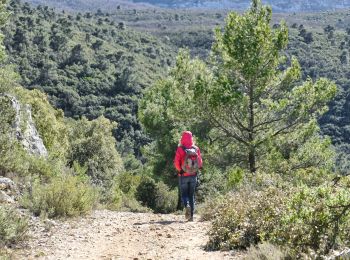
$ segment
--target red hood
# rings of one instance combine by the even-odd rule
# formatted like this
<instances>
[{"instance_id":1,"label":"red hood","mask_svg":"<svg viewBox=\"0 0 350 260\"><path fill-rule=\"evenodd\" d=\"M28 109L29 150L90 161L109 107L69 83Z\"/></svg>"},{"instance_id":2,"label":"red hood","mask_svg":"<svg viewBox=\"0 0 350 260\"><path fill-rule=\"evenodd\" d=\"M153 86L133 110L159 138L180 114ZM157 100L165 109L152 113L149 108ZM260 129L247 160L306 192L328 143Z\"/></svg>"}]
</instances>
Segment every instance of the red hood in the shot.
<instances>
[{"instance_id":1,"label":"red hood","mask_svg":"<svg viewBox=\"0 0 350 260\"><path fill-rule=\"evenodd\" d=\"M188 148L193 146L193 142L192 133L189 131L185 131L182 133L181 144L183 146L188 147Z\"/></svg>"}]
</instances>

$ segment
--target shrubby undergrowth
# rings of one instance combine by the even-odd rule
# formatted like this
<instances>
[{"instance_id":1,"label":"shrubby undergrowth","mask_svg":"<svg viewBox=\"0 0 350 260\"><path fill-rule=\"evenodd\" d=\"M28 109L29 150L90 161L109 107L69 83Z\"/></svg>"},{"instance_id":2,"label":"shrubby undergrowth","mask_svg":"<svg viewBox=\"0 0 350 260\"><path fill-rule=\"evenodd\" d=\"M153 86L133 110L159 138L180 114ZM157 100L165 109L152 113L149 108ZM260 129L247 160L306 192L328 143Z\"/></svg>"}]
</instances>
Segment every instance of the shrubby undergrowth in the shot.
<instances>
[{"instance_id":1,"label":"shrubby undergrowth","mask_svg":"<svg viewBox=\"0 0 350 260\"><path fill-rule=\"evenodd\" d=\"M337 183L331 180L317 186L308 186L304 184L296 186L291 186L289 181L272 181L270 176L259 174L255 179L265 180L270 186L253 186L251 181L240 188L228 194L225 199L217 205L213 219L213 226L210 232L210 240L207 248L214 249L244 249L266 241L288 249L290 256L299 257L303 254L317 256L327 255L333 248L349 246L348 233L350 229L350 185L350 177L341 177Z\"/></svg>"},{"instance_id":2,"label":"shrubby undergrowth","mask_svg":"<svg viewBox=\"0 0 350 260\"><path fill-rule=\"evenodd\" d=\"M0 205L0 258L1 256L1 247L9 245L23 241L27 238L28 225L28 221L26 217L20 216L16 209L6 206Z\"/></svg>"},{"instance_id":3,"label":"shrubby undergrowth","mask_svg":"<svg viewBox=\"0 0 350 260\"><path fill-rule=\"evenodd\" d=\"M31 190L26 193L22 201L23 206L30 209L35 215L39 215L46 216L50 218L57 217L70 217L85 214L92 209L97 200L97 191L86 181L79 180L79 177L68 175L55 176L47 183L41 183L37 181L33 183Z\"/></svg>"},{"instance_id":4,"label":"shrubby undergrowth","mask_svg":"<svg viewBox=\"0 0 350 260\"><path fill-rule=\"evenodd\" d=\"M143 205L148 207L158 213L170 213L175 211L177 206L178 198L178 190L172 190L165 184L161 181L156 183L155 180L149 177L143 177L136 191L136 197Z\"/></svg>"}]
</instances>

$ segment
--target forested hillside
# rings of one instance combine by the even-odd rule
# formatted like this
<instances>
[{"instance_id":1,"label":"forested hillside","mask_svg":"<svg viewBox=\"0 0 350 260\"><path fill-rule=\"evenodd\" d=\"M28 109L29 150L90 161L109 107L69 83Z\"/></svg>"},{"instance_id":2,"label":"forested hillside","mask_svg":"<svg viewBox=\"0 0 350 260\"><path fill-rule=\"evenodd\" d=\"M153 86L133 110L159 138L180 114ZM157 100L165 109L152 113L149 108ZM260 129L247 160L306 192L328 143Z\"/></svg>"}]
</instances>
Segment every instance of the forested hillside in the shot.
<instances>
[{"instance_id":1,"label":"forested hillside","mask_svg":"<svg viewBox=\"0 0 350 260\"><path fill-rule=\"evenodd\" d=\"M12 1L8 7L12 14L9 24L4 28L5 38L5 45L8 51L10 62L15 63L21 76L22 84L28 88L38 88L48 93L54 106L64 109L66 116L77 117L84 115L91 119L103 115L120 124L115 134L116 140L124 140L119 145L120 150L125 154L131 151L139 152L139 148L146 140L136 118L138 100L143 89L151 85L159 75L165 75L166 69L172 62L178 48L189 48L192 54L207 57L213 41L213 27L223 24L226 11L177 10L147 9L121 9L107 13L99 11L83 14L60 14L49 8L41 6L35 8L17 1ZM337 97L330 105L330 110L320 121L322 131L331 137L341 153L338 165L346 169L349 138L350 117L347 111L349 100L348 96L350 67L349 62L350 34L350 13L345 11L330 13L274 15L273 21L285 19L289 27L289 46L286 52L289 57L296 56L302 65L303 79L322 77L326 77L335 81L339 88ZM30 34L27 28L32 28Z\"/></svg>"},{"instance_id":2,"label":"forested hillside","mask_svg":"<svg viewBox=\"0 0 350 260\"><path fill-rule=\"evenodd\" d=\"M121 142L119 147L122 152L128 153L139 150L140 145L145 144L145 138L136 119L137 103L143 89L149 86L161 75L166 72L167 68L172 62L174 55L174 50L170 48L154 37L144 33L140 33L129 29L122 20L117 21L110 18L108 14L101 13L71 14L60 14L47 7L41 7L35 8L26 3L14 0L9 3L8 8L11 15L7 24L3 31L5 38L4 42L8 55L9 63L13 63L21 78L20 83L28 89L40 89L48 94L53 105L63 110L66 116L77 118L83 116L93 119L103 115L119 124L115 137Z\"/></svg>"},{"instance_id":3,"label":"forested hillside","mask_svg":"<svg viewBox=\"0 0 350 260\"><path fill-rule=\"evenodd\" d=\"M288 25L289 33L289 42L288 47L285 51L289 59L293 56L297 57L300 62L304 79L311 78L325 77L334 81L338 87L338 93L335 99L330 104L329 112L320 119L321 129L324 134L329 135L337 146L339 156L337 165L347 172L348 164L347 155L349 151L348 144L350 139L349 132L349 124L350 116L348 111L350 84L349 78L350 72L349 58L350 42L350 11L343 11L336 12L301 14L274 14L271 24L276 27L279 20L284 19ZM124 19L128 25L136 30L147 31L158 37L168 39L173 48L189 48L193 56L206 57L210 51L214 37L213 28L224 23L226 12L215 10L205 12L198 10L189 11L181 10L140 10L132 16L125 9L111 15L112 19Z\"/></svg>"},{"instance_id":4,"label":"forested hillside","mask_svg":"<svg viewBox=\"0 0 350 260\"><path fill-rule=\"evenodd\" d=\"M243 251L251 259L324 259L339 255L340 259L350 254L350 177L348 173L350 142L349 87L350 11L307 14L281 14L272 16L272 9L258 0L252 0L250 8L243 12L142 8L120 6L108 12L100 9L85 13L57 11L43 5L35 6L14 0L7 4L0 0L0 26L2 30L0 52L0 256L9 258L32 234L41 240L26 245L29 251L33 250L32 244L40 243L37 252L24 252L25 257L59 257L68 250L83 251L82 257L148 257L155 248L157 258L182 253L182 243L170 243L196 233L189 248L196 248L194 258L218 255L231 258ZM66 217L83 216L70 225L63 221ZM227 254L203 252L207 250L228 250ZM89 217L84 216L97 208L105 209ZM115 214L114 211L132 211L126 214ZM160 215L176 212L186 215ZM173 163L176 149L176 172ZM202 235L210 225L207 237ZM144 241L145 247L134 246ZM52 218L63 218L56 223ZM150 212L136 215L132 212Z\"/></svg>"}]
</instances>

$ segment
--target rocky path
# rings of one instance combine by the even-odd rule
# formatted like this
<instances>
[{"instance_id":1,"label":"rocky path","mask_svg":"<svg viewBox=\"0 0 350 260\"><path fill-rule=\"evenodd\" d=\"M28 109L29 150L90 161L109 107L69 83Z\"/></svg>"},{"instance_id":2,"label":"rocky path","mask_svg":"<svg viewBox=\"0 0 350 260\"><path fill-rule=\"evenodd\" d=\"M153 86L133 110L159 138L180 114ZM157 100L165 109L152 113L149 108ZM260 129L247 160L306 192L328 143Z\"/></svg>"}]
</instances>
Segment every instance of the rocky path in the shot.
<instances>
[{"instance_id":1,"label":"rocky path","mask_svg":"<svg viewBox=\"0 0 350 260\"><path fill-rule=\"evenodd\" d=\"M32 234L32 238L28 243L27 249L18 252L14 259L121 259L146 260L150 259L154 260L159 259L177 259L181 260L190 259L240 259L241 255L230 252L207 252L203 248L206 243L208 238L206 234L209 227L209 222L199 222L196 218L194 222L185 222L183 216L173 215L159 215L148 213L125 213L103 210L96 211L91 215L86 217L68 221L60 222L48 222L45 227L38 227L36 231Z\"/></svg>"}]
</instances>

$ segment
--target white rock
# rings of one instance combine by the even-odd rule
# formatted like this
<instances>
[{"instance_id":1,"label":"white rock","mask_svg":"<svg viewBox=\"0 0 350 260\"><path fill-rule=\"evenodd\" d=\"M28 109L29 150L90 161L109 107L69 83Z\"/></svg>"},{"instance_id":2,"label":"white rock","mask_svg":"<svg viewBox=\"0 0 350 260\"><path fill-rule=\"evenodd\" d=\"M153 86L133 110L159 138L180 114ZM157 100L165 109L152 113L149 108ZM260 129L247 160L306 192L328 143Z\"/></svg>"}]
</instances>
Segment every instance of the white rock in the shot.
<instances>
[{"instance_id":1,"label":"white rock","mask_svg":"<svg viewBox=\"0 0 350 260\"><path fill-rule=\"evenodd\" d=\"M0 177L0 190L13 190L15 188L15 184L14 183L11 179L3 177Z\"/></svg>"},{"instance_id":2,"label":"white rock","mask_svg":"<svg viewBox=\"0 0 350 260\"><path fill-rule=\"evenodd\" d=\"M13 204L15 203L14 199L5 193L6 192L0 191L0 203L6 203Z\"/></svg>"}]
</instances>

